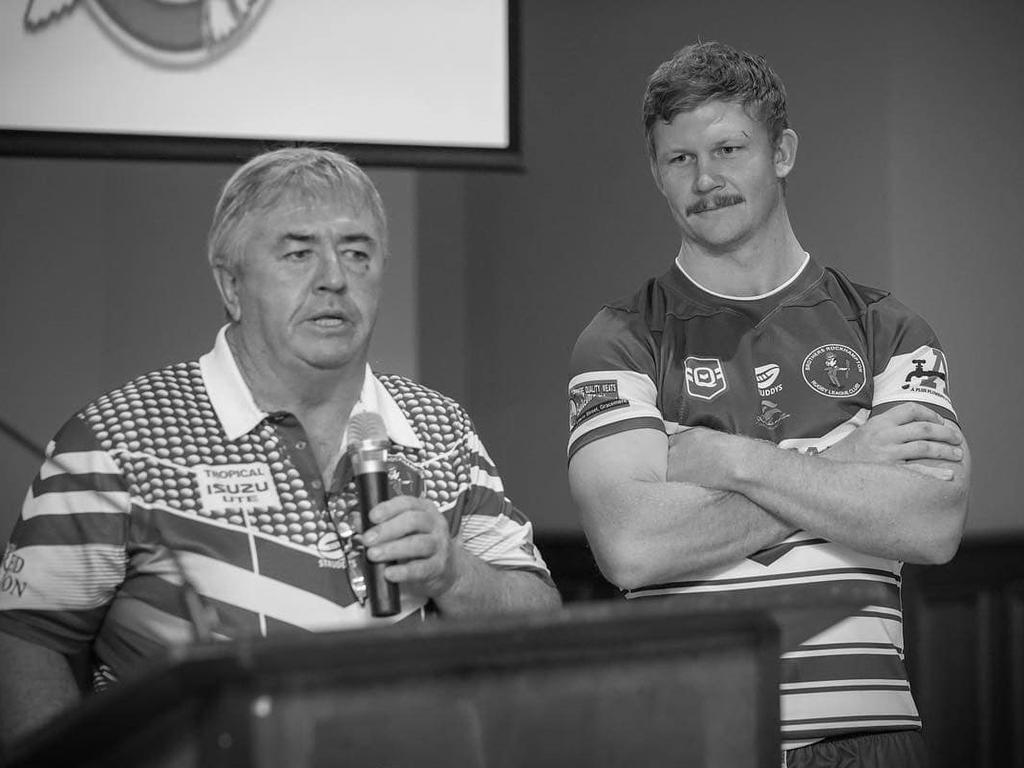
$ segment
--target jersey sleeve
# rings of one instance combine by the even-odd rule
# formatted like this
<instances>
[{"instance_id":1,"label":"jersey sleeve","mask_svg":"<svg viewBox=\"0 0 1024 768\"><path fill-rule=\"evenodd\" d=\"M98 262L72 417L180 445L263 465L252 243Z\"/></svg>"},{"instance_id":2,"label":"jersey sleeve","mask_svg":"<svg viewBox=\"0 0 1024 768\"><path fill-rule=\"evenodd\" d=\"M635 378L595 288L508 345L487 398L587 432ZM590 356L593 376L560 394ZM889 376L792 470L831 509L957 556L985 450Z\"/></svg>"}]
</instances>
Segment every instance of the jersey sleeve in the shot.
<instances>
[{"instance_id":1,"label":"jersey sleeve","mask_svg":"<svg viewBox=\"0 0 1024 768\"><path fill-rule=\"evenodd\" d=\"M87 647L98 632L109 604L126 574L126 543L130 505L128 492L115 460L97 444L90 427L76 417L65 425L47 448L47 457L28 492L0 564L0 630L63 653L73 654Z\"/></svg>"},{"instance_id":2,"label":"jersey sleeve","mask_svg":"<svg viewBox=\"0 0 1024 768\"><path fill-rule=\"evenodd\" d=\"M533 527L528 517L515 507L505 494L503 483L496 467L471 424L466 439L465 459L468 464L469 484L457 502L457 539L467 551L496 568L533 571L553 587L548 568L533 540Z\"/></svg>"},{"instance_id":3,"label":"jersey sleeve","mask_svg":"<svg viewBox=\"0 0 1024 768\"><path fill-rule=\"evenodd\" d=\"M936 335L926 321L895 299L887 296L870 308L874 350L874 392L872 410L881 409L903 402L918 402L930 407L945 417L957 420L949 389L947 360Z\"/></svg>"},{"instance_id":4,"label":"jersey sleeve","mask_svg":"<svg viewBox=\"0 0 1024 768\"><path fill-rule=\"evenodd\" d=\"M568 392L569 426L568 455L570 459L584 445L606 436L634 429L647 428L665 431L665 422L657 404L656 348L651 333L638 314L605 307L580 334L571 356Z\"/></svg>"}]
</instances>

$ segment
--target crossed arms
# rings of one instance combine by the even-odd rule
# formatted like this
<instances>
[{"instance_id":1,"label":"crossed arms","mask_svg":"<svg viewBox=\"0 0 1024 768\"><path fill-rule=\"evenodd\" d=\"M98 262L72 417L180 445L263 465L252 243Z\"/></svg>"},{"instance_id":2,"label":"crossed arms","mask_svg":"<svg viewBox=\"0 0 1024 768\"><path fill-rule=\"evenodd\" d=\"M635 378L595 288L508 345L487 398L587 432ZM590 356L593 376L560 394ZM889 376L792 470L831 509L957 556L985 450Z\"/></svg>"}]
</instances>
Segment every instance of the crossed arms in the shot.
<instances>
[{"instance_id":1,"label":"crossed arms","mask_svg":"<svg viewBox=\"0 0 1024 768\"><path fill-rule=\"evenodd\" d=\"M610 581L625 589L672 581L738 560L781 541L800 528L867 554L908 562L939 563L948 561L957 550L965 521L970 469L969 447L956 424L921 404L904 403L874 416L819 456L781 449L771 443L695 427L670 438L651 428L613 434L583 446L569 461L570 488L599 566Z\"/></svg>"}]
</instances>

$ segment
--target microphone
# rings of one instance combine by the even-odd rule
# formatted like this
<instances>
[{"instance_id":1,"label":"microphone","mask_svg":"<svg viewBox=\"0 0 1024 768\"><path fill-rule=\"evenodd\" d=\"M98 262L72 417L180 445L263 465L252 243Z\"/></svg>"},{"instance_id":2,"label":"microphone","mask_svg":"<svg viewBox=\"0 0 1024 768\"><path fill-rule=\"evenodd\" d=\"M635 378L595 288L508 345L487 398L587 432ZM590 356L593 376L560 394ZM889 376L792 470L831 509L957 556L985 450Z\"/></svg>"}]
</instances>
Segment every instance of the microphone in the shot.
<instances>
[{"instance_id":1,"label":"microphone","mask_svg":"<svg viewBox=\"0 0 1024 768\"><path fill-rule=\"evenodd\" d=\"M347 451L351 459L358 493L359 505L363 532L373 526L368 516L372 508L390 497L386 464L388 441L385 425L379 414L372 412L361 412L352 416L349 425L349 443ZM387 580L384 575L385 564L372 562L364 556L368 596L372 615L376 617L392 616L400 612L400 599L398 585Z\"/></svg>"}]
</instances>

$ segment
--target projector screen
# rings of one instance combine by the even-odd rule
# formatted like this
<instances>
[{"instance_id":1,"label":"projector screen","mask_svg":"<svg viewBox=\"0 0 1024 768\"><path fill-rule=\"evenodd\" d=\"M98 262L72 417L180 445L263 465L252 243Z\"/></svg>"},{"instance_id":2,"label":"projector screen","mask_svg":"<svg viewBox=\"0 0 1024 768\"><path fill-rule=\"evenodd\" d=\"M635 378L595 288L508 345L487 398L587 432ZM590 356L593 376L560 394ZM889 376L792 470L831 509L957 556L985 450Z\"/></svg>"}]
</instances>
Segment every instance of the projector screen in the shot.
<instances>
[{"instance_id":1,"label":"projector screen","mask_svg":"<svg viewBox=\"0 0 1024 768\"><path fill-rule=\"evenodd\" d=\"M272 145L295 142L335 145L364 163L380 165L518 167L516 0L31 0L5 0L0 5L0 154L30 155L235 160Z\"/></svg>"}]
</instances>

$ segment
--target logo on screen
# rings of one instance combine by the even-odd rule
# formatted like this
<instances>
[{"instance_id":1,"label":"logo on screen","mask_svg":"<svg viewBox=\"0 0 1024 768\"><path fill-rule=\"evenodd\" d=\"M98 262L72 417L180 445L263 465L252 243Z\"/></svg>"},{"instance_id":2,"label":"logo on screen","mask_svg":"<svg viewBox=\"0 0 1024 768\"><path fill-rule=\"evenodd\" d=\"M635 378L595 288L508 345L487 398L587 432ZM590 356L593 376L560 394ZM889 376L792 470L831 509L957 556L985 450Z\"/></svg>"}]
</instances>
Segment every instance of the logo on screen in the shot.
<instances>
[{"instance_id":1,"label":"logo on screen","mask_svg":"<svg viewBox=\"0 0 1024 768\"><path fill-rule=\"evenodd\" d=\"M40 32L70 16L79 5L84 6L106 33L131 54L152 64L170 67L202 65L222 56L235 47L255 25L269 0L28 0L24 18L24 27L31 32Z\"/></svg>"}]
</instances>

